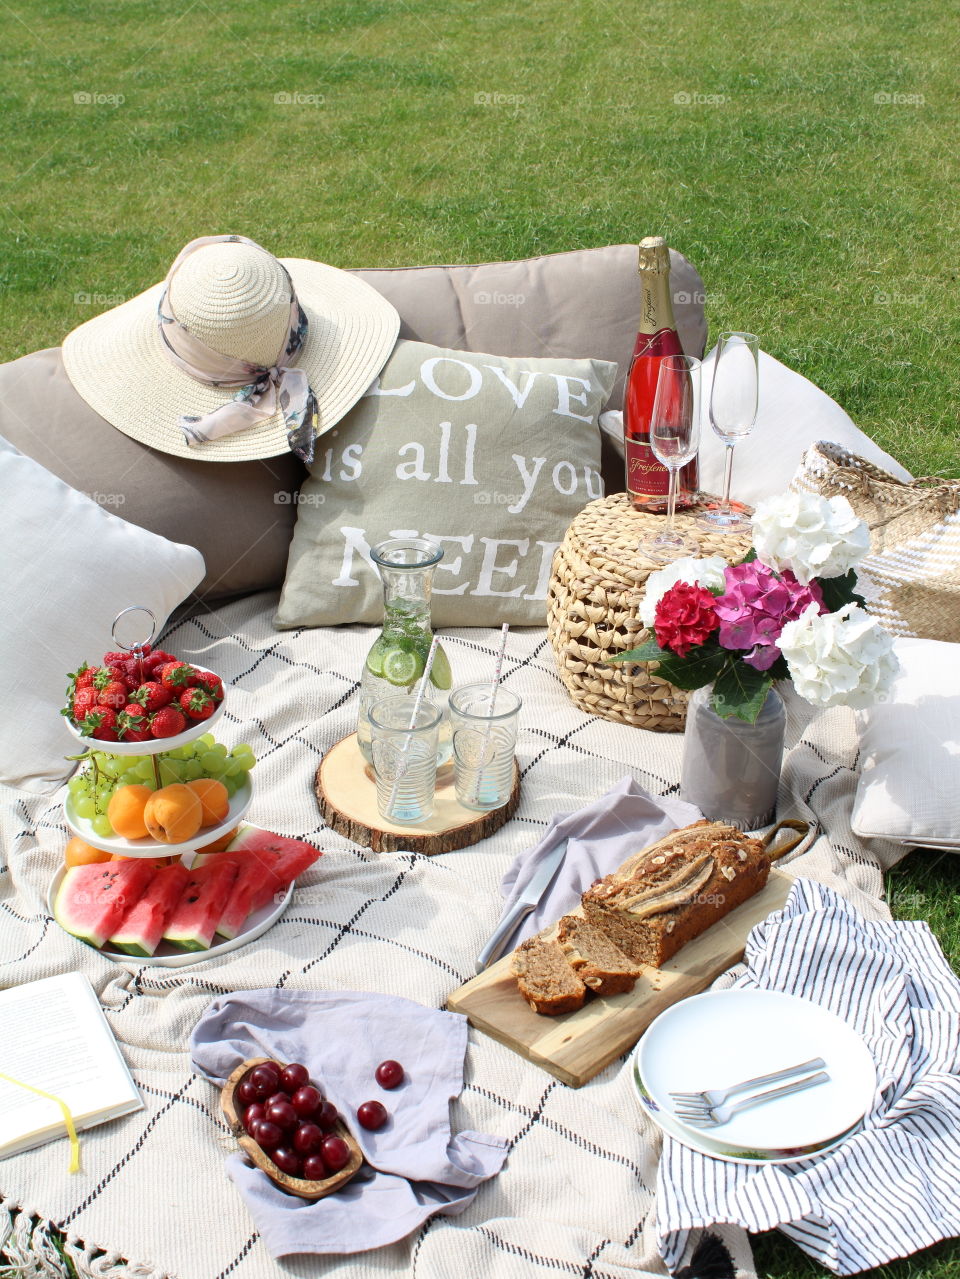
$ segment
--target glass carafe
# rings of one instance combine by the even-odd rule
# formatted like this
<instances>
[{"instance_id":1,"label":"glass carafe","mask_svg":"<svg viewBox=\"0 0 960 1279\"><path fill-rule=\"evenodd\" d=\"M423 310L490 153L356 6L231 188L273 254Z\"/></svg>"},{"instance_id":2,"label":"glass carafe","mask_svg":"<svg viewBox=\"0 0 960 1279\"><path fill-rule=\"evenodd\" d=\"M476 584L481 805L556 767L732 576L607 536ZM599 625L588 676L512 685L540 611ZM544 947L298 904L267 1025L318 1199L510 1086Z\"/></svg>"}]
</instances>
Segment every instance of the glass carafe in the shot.
<instances>
[{"instance_id":1,"label":"glass carafe","mask_svg":"<svg viewBox=\"0 0 960 1279\"><path fill-rule=\"evenodd\" d=\"M383 696L408 696L412 712L433 637L430 601L433 572L443 555L442 547L426 538L398 538L383 542L372 548L371 555L381 574L384 597L384 621L382 631L367 654L362 674L358 723L358 743L366 761L371 762L371 733L368 715L370 705ZM451 681L450 665L442 646L438 644L426 694L442 711L438 751L438 766L447 762L451 755L450 721L447 708Z\"/></svg>"}]
</instances>

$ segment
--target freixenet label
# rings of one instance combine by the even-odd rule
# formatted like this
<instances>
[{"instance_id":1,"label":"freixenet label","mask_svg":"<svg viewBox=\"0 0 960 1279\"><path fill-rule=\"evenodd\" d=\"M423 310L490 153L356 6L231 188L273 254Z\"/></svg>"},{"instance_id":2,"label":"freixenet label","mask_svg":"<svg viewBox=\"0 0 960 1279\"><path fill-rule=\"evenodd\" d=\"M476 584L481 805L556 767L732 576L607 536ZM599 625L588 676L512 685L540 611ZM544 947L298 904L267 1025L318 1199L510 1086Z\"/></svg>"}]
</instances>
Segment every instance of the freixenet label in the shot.
<instances>
[{"instance_id":1,"label":"freixenet label","mask_svg":"<svg viewBox=\"0 0 960 1279\"><path fill-rule=\"evenodd\" d=\"M629 492L644 496L666 496L669 491L669 472L656 458L649 445L636 441L625 439L625 459L626 485Z\"/></svg>"}]
</instances>

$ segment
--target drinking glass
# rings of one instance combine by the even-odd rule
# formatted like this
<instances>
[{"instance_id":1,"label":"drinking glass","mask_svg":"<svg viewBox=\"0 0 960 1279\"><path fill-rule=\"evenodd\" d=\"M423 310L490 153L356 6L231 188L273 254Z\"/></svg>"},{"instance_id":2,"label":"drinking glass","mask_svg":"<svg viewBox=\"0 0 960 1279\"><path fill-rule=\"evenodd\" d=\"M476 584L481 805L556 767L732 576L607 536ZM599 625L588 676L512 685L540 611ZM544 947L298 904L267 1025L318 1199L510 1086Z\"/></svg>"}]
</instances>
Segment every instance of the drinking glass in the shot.
<instances>
[{"instance_id":1,"label":"drinking glass","mask_svg":"<svg viewBox=\"0 0 960 1279\"><path fill-rule=\"evenodd\" d=\"M494 809L507 803L513 790L515 749L521 698L512 692L487 681L460 686L450 696L449 709L452 732L455 789L459 804L479 812Z\"/></svg>"},{"instance_id":2,"label":"drinking glass","mask_svg":"<svg viewBox=\"0 0 960 1279\"><path fill-rule=\"evenodd\" d=\"M368 709L372 737L371 751L376 780L378 812L387 821L400 824L419 823L430 817L433 810L436 778L438 735L443 711L425 697L416 712L409 698L397 695L376 700Z\"/></svg>"},{"instance_id":3,"label":"drinking glass","mask_svg":"<svg viewBox=\"0 0 960 1279\"><path fill-rule=\"evenodd\" d=\"M715 359L710 400L710 418L713 429L725 446L724 488L721 504L698 515L698 524L715 532L743 533L751 529L749 516L731 506L730 494L734 446L739 440L749 435L755 425L758 405L758 362L759 340L755 334L741 332L725 332L720 334Z\"/></svg>"},{"instance_id":4,"label":"drinking glass","mask_svg":"<svg viewBox=\"0 0 960 1279\"><path fill-rule=\"evenodd\" d=\"M669 355L660 360L656 390L650 425L650 446L655 456L669 472L668 514L665 527L656 535L642 538L637 549L652 561L666 563L681 557L699 553L699 543L689 535L678 530L675 524L675 511L679 472L696 454L700 438L701 361L685 355Z\"/></svg>"}]
</instances>

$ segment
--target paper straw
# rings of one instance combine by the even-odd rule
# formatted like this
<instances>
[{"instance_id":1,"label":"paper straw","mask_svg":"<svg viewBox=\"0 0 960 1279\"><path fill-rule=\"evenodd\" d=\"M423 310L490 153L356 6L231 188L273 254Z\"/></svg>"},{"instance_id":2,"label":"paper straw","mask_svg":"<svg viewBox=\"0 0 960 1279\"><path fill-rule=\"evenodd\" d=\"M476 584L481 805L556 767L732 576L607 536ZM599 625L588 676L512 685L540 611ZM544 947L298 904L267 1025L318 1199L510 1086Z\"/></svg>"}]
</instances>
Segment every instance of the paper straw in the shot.
<instances>
[{"instance_id":1,"label":"paper straw","mask_svg":"<svg viewBox=\"0 0 960 1279\"><path fill-rule=\"evenodd\" d=\"M474 802L479 802L482 769L488 745L491 728L491 721L495 713L495 706L502 675L502 669L509 630L509 623L503 623L501 631L501 642L491 686L490 708L483 736L480 755L481 763L477 770L476 785L474 792Z\"/></svg>"},{"instance_id":2,"label":"paper straw","mask_svg":"<svg viewBox=\"0 0 960 1279\"><path fill-rule=\"evenodd\" d=\"M408 728L408 735L402 750L402 754L407 755L412 739L411 734L416 729L417 721L424 696L430 677L440 637L434 635L424 668L419 688L414 703ZM403 773L401 770L395 782L388 805L388 814L393 814Z\"/></svg>"}]
</instances>

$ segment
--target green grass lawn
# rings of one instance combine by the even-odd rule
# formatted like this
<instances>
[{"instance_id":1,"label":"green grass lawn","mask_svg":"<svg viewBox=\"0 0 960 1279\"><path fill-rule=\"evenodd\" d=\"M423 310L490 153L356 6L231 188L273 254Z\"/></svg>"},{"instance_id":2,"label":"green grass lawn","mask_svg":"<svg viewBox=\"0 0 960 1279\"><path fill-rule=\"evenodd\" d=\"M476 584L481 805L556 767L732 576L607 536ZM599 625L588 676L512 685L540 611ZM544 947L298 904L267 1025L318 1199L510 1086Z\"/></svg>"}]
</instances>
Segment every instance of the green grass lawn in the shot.
<instances>
[{"instance_id":1,"label":"green grass lawn","mask_svg":"<svg viewBox=\"0 0 960 1279\"><path fill-rule=\"evenodd\" d=\"M763 347L828 390L866 431L917 474L959 475L956 399L960 375L960 309L957 305L958 157L956 70L960 15L935 0L871 3L704 0L697 6L542 0L520 7L505 0L153 0L4 0L3 146L0 150L0 360L56 343L75 325L159 280L184 241L204 233L244 232L281 255L314 257L343 267L508 259L663 234L698 266L706 282L711 330L748 327L761 335ZM917 853L890 878L894 912L930 920L955 964L960 967L957 860ZM758 1240L757 1265L772 1279L824 1273L778 1237ZM884 1269L889 1279L960 1276L960 1243Z\"/></svg>"}]
</instances>

